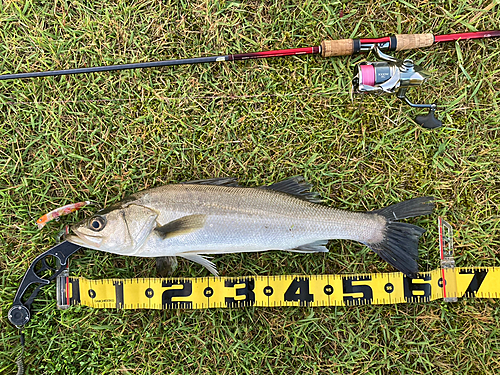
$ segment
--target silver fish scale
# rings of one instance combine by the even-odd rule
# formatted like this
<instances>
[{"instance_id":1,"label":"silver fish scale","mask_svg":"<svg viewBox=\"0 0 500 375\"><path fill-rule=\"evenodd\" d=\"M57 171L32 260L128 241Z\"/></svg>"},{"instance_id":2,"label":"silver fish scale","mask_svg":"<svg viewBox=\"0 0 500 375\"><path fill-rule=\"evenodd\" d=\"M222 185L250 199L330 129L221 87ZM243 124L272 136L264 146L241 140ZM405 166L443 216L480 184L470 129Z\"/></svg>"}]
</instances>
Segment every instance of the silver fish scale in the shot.
<instances>
[{"instance_id":1,"label":"silver fish scale","mask_svg":"<svg viewBox=\"0 0 500 375\"><path fill-rule=\"evenodd\" d=\"M260 188L241 188L205 185L180 184L163 186L133 195L136 200L128 202L150 208L158 213L157 222L162 225L185 216L196 214L207 215L204 227L188 234L163 239L158 235L152 235L134 256L156 256L179 255L183 253L211 254L256 251L295 249L299 246L330 239L349 239L367 243L380 241L386 221L382 216L371 214L339 210L306 201L288 194Z\"/></svg>"}]
</instances>

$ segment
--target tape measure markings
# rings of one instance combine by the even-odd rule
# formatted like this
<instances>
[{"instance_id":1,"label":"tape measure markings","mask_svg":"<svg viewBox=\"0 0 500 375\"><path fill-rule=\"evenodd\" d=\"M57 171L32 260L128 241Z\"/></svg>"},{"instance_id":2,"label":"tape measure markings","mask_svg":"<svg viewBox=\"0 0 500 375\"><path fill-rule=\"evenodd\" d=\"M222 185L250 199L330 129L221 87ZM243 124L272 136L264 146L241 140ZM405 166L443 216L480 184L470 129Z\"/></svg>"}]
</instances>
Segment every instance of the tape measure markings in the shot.
<instances>
[{"instance_id":1,"label":"tape measure markings","mask_svg":"<svg viewBox=\"0 0 500 375\"><path fill-rule=\"evenodd\" d=\"M58 284L62 291L71 293L61 300L73 305L78 304L97 308L142 309L194 309L254 306L267 307L290 306L354 306L367 304L378 305L400 303L423 303L443 298L445 295L453 297L500 298L500 269L493 267L482 267L478 268L458 268L438 269L420 274L417 278L411 279L400 273L386 273L339 275L291 275L269 276L180 278L160 279L156 278L91 280L83 278L66 277L60 280ZM66 283L70 283L72 287L67 287Z\"/></svg>"}]
</instances>

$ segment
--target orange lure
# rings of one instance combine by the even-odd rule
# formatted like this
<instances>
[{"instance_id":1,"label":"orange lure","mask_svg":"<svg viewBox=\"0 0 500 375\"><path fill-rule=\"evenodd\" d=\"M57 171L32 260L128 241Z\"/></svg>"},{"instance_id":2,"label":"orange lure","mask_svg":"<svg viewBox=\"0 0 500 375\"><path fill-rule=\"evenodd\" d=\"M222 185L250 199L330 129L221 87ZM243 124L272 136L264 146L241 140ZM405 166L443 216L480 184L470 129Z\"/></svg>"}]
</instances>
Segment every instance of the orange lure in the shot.
<instances>
[{"instance_id":1,"label":"orange lure","mask_svg":"<svg viewBox=\"0 0 500 375\"><path fill-rule=\"evenodd\" d=\"M61 216L67 215L71 213L79 210L92 202L88 201L83 201L85 202L80 202L66 205L53 210L46 214L40 217L36 222L38 229L42 228L49 222Z\"/></svg>"}]
</instances>

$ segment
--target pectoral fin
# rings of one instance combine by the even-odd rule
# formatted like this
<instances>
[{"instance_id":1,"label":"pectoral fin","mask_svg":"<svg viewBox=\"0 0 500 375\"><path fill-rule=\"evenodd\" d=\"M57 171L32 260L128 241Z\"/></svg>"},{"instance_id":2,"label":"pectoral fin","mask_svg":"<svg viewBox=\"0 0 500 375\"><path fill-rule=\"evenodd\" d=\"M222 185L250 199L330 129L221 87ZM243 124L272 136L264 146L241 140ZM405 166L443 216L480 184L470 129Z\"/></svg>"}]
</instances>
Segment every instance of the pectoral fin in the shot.
<instances>
[{"instance_id":1,"label":"pectoral fin","mask_svg":"<svg viewBox=\"0 0 500 375\"><path fill-rule=\"evenodd\" d=\"M154 229L164 238L168 238L172 237L186 234L191 233L204 227L206 219L206 215L200 214L191 215L185 216L170 222L160 227Z\"/></svg>"}]
</instances>

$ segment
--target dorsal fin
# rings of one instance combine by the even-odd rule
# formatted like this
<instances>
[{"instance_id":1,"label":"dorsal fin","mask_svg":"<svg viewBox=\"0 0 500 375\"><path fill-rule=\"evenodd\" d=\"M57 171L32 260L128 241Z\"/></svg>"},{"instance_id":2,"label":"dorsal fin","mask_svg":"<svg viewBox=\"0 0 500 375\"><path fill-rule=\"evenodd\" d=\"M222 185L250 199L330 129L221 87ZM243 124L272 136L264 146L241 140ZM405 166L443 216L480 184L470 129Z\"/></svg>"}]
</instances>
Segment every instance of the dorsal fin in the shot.
<instances>
[{"instance_id":1,"label":"dorsal fin","mask_svg":"<svg viewBox=\"0 0 500 375\"><path fill-rule=\"evenodd\" d=\"M239 185L237 179L233 177L223 177L221 178L216 178L200 180L195 180L191 181L183 182L183 184L191 184L210 185L224 186L233 187L239 187Z\"/></svg>"},{"instance_id":2,"label":"dorsal fin","mask_svg":"<svg viewBox=\"0 0 500 375\"><path fill-rule=\"evenodd\" d=\"M297 197L304 200L315 203L319 203L323 201L322 200L318 193L310 191L311 185L306 182L303 176L295 176L268 186L263 186L260 188L267 189L277 191L289 194Z\"/></svg>"}]
</instances>

